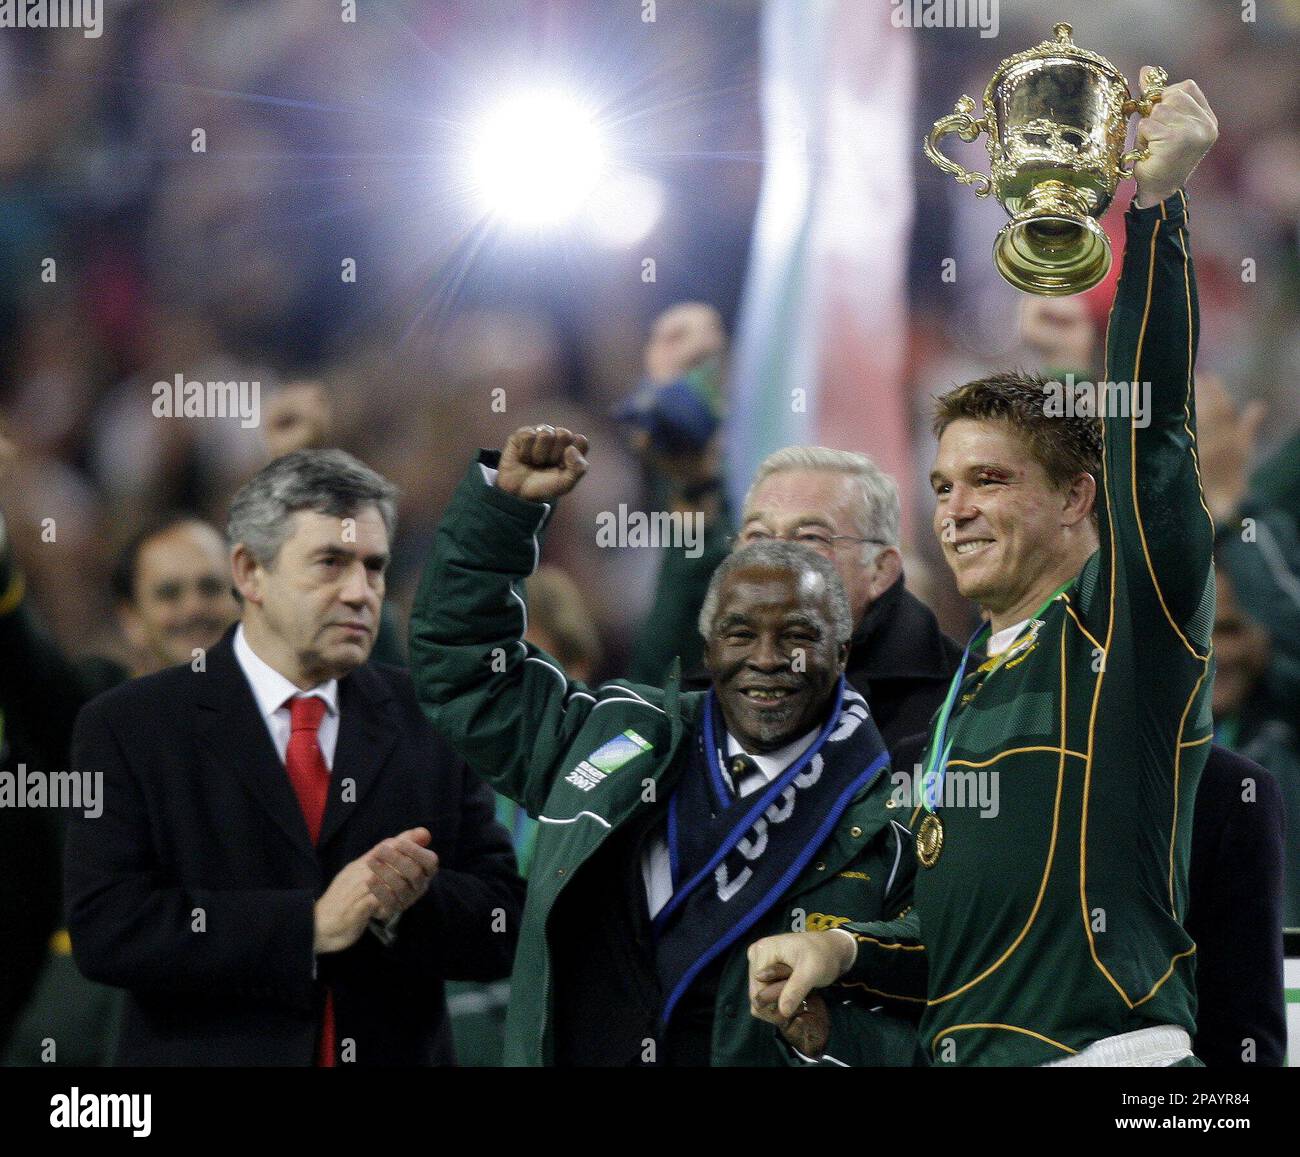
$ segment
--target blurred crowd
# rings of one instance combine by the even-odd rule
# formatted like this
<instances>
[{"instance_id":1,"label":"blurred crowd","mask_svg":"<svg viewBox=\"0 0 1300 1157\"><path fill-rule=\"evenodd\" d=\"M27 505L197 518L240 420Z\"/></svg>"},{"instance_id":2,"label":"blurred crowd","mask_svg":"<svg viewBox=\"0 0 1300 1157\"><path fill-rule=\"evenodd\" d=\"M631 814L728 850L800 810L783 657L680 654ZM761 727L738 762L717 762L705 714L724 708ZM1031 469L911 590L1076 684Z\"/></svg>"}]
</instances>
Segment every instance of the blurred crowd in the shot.
<instances>
[{"instance_id":1,"label":"blurred crowd","mask_svg":"<svg viewBox=\"0 0 1300 1157\"><path fill-rule=\"evenodd\" d=\"M596 509L569 508L551 540L557 561L582 571L612 671L624 655L655 568L644 552L589 550L593 513L644 500L645 481L607 417L640 375L640 347L653 315L677 298L706 299L734 320L761 169L758 3L662 6L653 26L601 4L472 3L466 0L386 5L350 25L301 0L187 0L171 5L109 4L102 38L34 31L0 37L0 88L9 111L0 133L0 419L16 453L5 488L11 535L38 604L58 637L73 650L123 654L104 601L112 555L144 520L179 507L220 519L227 496L267 455L264 432L229 421L157 421L149 408L156 380L260 380L265 400L286 380L318 380L332 407L332 437L403 487L402 526L393 587L399 608L468 451L549 414L591 434ZM1236 3L1146 3L1139 23L1126 3L1092 4L1075 37L1106 52L1130 76L1148 58L1202 83L1225 125L1219 147L1197 174L1194 209L1203 322L1202 365L1220 370L1232 395L1265 401L1264 451L1279 446L1299 415L1300 78L1294 5L1261 3L1255 23L1244 23ZM640 253L511 247L476 234L456 168L465 125L496 79L518 65L568 75L618 96L672 195L661 225L641 247L657 256L656 282L642 281ZM935 390L1018 355L1013 292L998 283L984 252L1000 215L925 163L918 149L912 331L918 469L903 499L925 514L926 401ZM961 89L978 96L1000 57L1039 38L1059 5L1004 2L998 38L942 29L919 37L918 129L946 110ZM947 285L936 275L941 257L970 250L972 275ZM944 623L957 632L962 609L948 597ZM355 283L339 275L344 258L358 262ZM206 152L193 152L193 129L204 129Z\"/></svg>"},{"instance_id":2,"label":"blurred crowd","mask_svg":"<svg viewBox=\"0 0 1300 1157\"><path fill-rule=\"evenodd\" d=\"M646 500L646 478L607 416L641 375L641 347L652 318L675 299L705 299L734 321L762 164L757 0L660 8L652 26L602 3L393 3L348 24L302 0L186 0L171 5L109 4L100 40L57 31L0 36L0 90L10 111L0 130L0 418L13 450L3 497L11 535L37 604L59 639L74 651L125 654L104 600L113 553L140 525L166 510L191 509L221 522L226 498L267 456L266 432L231 421L158 421L149 409L155 381L259 380L265 404L286 381L318 381L332 413L330 436L403 487L393 593L403 609L430 534L470 450L548 415L591 435L593 480L550 538L555 561L582 575L612 672L624 657L654 574L649 552L590 549L594 514ZM1090 5L1075 38L1104 51L1130 76L1148 59L1202 83L1222 118L1221 143L1196 176L1193 207L1203 323L1202 366L1220 371L1230 395L1266 405L1261 452L1277 448L1300 415L1300 256L1300 72L1294 65L1299 25L1294 5L1262 3L1249 23L1236 3L1166 3ZM514 247L477 230L457 169L466 125L501 77L522 67L618 94L610 116L634 121L643 156L672 192L662 222L640 248L656 256L657 280L643 281L640 252L599 251L565 242ZM911 369L919 463L903 499L926 519L927 397L990 366L1019 358L1014 292L998 283L985 252L1001 213L931 168L917 150ZM1005 2L997 38L941 29L919 36L918 132L965 90L978 97L999 58L1044 36L1060 5ZM937 274L941 257L970 251L967 277L948 285ZM938 572L936 598L952 634L964 615ZM358 263L355 282L339 274L346 258ZM921 542L913 567L936 560Z\"/></svg>"},{"instance_id":3,"label":"blurred crowd","mask_svg":"<svg viewBox=\"0 0 1300 1157\"><path fill-rule=\"evenodd\" d=\"M14 452L4 495L11 535L38 605L58 638L75 651L123 653L104 599L114 551L152 516L181 507L222 521L226 499L268 455L264 432L232 421L158 421L151 412L153 383L175 379L260 381L264 406L283 383L306 377L321 384L332 412L330 437L397 482L403 490L393 591L402 605L439 514L473 446L496 444L516 425L548 415L582 426L603 449L594 468L599 509L637 500L641 484L606 415L635 382L645 321L662 305L689 292L734 313L757 181L756 22L752 5L732 5L644 30L639 19L611 21L601 5L487 5L464 0L367 6L355 24L304 0L190 0L172 5L109 4L100 40L61 31L0 36L0 89L8 109L0 135L0 421ZM650 285L640 279L640 254L498 250L471 237L476 212L459 192L466 128L496 92L493 70L527 76L532 51L549 52L559 75L586 59L589 87L634 84L640 119L669 181L697 146L738 159L711 165L709 189L683 182L654 246L663 273ZM627 608L648 597L651 571L634 552L588 552L577 529L597 511L572 509L554 543L558 558L586 570L596 617L616 659ZM344 260L356 262L356 281L343 280ZM206 152L193 151L196 128L204 129Z\"/></svg>"}]
</instances>

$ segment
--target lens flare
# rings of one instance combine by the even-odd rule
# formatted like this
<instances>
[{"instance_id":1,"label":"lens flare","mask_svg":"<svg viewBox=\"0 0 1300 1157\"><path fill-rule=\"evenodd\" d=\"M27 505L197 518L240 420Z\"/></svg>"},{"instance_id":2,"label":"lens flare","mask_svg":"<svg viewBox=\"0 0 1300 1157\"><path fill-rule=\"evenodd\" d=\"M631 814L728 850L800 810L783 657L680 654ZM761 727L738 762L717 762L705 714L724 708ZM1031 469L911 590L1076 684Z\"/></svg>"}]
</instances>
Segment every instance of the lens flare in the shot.
<instances>
[{"instance_id":1,"label":"lens flare","mask_svg":"<svg viewBox=\"0 0 1300 1157\"><path fill-rule=\"evenodd\" d=\"M512 225L542 228L565 224L583 208L604 173L607 162L605 146L595 112L574 97L554 90L519 94L504 101L485 117L476 136L471 155L471 180L477 195L489 212Z\"/></svg>"}]
</instances>

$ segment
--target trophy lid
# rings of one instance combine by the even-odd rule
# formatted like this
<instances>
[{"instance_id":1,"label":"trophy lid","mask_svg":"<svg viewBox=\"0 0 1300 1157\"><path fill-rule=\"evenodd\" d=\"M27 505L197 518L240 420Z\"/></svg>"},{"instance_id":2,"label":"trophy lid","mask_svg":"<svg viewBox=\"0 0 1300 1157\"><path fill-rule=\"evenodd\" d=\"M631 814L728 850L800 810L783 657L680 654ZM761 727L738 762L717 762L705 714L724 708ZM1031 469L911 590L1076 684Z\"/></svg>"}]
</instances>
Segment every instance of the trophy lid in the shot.
<instances>
[{"instance_id":1,"label":"trophy lid","mask_svg":"<svg viewBox=\"0 0 1300 1157\"><path fill-rule=\"evenodd\" d=\"M1110 78L1123 84L1127 91L1128 85L1127 78L1108 60L1099 54L1080 47L1072 41L1072 26L1068 23L1060 22L1054 25L1052 39L1045 40L1031 48L1004 59L999 65L985 90L984 101L986 109L991 107L994 90L1010 71L1030 61L1071 60L1086 63L1105 73Z\"/></svg>"}]
</instances>

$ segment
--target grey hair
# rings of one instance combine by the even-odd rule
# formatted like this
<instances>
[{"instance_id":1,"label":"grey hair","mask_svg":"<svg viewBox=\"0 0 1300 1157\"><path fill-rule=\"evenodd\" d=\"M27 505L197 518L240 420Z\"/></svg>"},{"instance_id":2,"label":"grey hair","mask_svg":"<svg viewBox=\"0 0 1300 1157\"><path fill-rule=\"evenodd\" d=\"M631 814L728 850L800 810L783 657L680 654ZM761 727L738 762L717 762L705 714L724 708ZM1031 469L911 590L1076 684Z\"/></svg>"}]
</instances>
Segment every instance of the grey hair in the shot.
<instances>
[{"instance_id":1,"label":"grey hair","mask_svg":"<svg viewBox=\"0 0 1300 1157\"><path fill-rule=\"evenodd\" d=\"M855 504L855 520L859 535L864 538L879 540L889 546L898 546L901 519L899 494L896 481L864 454L818 446L799 445L780 449L766 457L759 466L745 499L744 510L750 511L753 496L761 483L774 474L796 470L844 473L854 479L860 500ZM880 547L866 545L873 558Z\"/></svg>"},{"instance_id":2,"label":"grey hair","mask_svg":"<svg viewBox=\"0 0 1300 1157\"><path fill-rule=\"evenodd\" d=\"M819 553L801 545L778 540L757 543L743 548L727 556L714 571L698 619L698 629L705 640L709 638L717 612L722 583L731 573L748 568L768 568L788 571L803 576L811 572L821 579L825 587L830 608L832 633L837 644L849 641L853 630L853 621L847 596L839 575L832 563Z\"/></svg>"},{"instance_id":3,"label":"grey hair","mask_svg":"<svg viewBox=\"0 0 1300 1157\"><path fill-rule=\"evenodd\" d=\"M303 449L277 458L256 474L235 495L230 505L227 534L231 544L244 544L261 565L270 566L292 529L290 514L303 510L342 518L353 516L368 505L377 507L391 542L395 532L397 487L351 455L339 449Z\"/></svg>"}]
</instances>

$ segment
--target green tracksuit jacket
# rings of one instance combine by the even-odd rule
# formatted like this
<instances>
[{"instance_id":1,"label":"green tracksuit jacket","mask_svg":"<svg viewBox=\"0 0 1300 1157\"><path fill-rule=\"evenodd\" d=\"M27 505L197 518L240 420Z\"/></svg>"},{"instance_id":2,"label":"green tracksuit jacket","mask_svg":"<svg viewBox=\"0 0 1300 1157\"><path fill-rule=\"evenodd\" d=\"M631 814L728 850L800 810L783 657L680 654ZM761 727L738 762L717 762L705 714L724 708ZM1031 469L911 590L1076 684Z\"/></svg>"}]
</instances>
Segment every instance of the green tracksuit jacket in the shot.
<instances>
[{"instance_id":1,"label":"green tracksuit jacket","mask_svg":"<svg viewBox=\"0 0 1300 1157\"><path fill-rule=\"evenodd\" d=\"M489 484L476 461L457 491L439 529L412 613L411 668L423 705L438 729L490 783L540 820L530 871L528 897L512 981L506 1051L508 1065L546 1065L553 1061L553 998L547 923L568 882L614 831L666 802L686 763L689 736L704 698L703 693L679 693L675 677L662 689L616 681L589 688L569 680L552 657L521 641L527 624L522 582L536 567L549 506L516 498ZM746 947L756 939L785 931L831 927L847 921L889 919L909 905L915 858L909 835L887 807L889 776L882 773L848 808L816 857L791 888L727 954L717 991L711 1058L715 1065L785 1065L788 1058L771 1027L748 1012ZM832 1053L852 1064L910 1064L915 1050L915 1025L884 1011L864 1016L850 1013L854 993L831 993ZM575 783L578 762L629 728L652 746L587 790Z\"/></svg>"}]
</instances>

